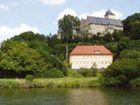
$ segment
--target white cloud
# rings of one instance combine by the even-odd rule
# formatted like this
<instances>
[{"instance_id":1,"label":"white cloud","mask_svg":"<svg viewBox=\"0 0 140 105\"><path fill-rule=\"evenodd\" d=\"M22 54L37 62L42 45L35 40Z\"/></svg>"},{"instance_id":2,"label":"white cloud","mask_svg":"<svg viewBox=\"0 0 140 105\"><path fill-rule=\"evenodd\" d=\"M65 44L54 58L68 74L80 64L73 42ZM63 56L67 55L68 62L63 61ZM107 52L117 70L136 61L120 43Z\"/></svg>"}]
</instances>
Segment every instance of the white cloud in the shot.
<instances>
[{"instance_id":1,"label":"white cloud","mask_svg":"<svg viewBox=\"0 0 140 105\"><path fill-rule=\"evenodd\" d=\"M102 17L104 17L106 11L103 9L104 10L97 11L90 13L84 13L79 16L80 19L86 19L88 15L89 16Z\"/></svg>"},{"instance_id":2,"label":"white cloud","mask_svg":"<svg viewBox=\"0 0 140 105\"><path fill-rule=\"evenodd\" d=\"M55 21L54 20L52 24L56 27L57 27L57 25L58 21L64 17L64 15L68 15L77 16L76 12L72 9L70 8L66 8L66 9L62 11L62 12L58 14L58 16Z\"/></svg>"},{"instance_id":3,"label":"white cloud","mask_svg":"<svg viewBox=\"0 0 140 105\"><path fill-rule=\"evenodd\" d=\"M43 4L50 5L60 5L66 3L66 0L40 0Z\"/></svg>"},{"instance_id":4,"label":"white cloud","mask_svg":"<svg viewBox=\"0 0 140 105\"><path fill-rule=\"evenodd\" d=\"M57 20L61 19L65 16L63 15L68 15L77 16L76 12L73 10L69 8L66 9L60 13L59 14L57 18Z\"/></svg>"},{"instance_id":5,"label":"white cloud","mask_svg":"<svg viewBox=\"0 0 140 105\"><path fill-rule=\"evenodd\" d=\"M3 4L0 4L0 10L8 10L9 8L9 7Z\"/></svg>"},{"instance_id":6,"label":"white cloud","mask_svg":"<svg viewBox=\"0 0 140 105\"><path fill-rule=\"evenodd\" d=\"M75 12L76 11L70 8L66 8L65 10L60 13L59 14L56 20L58 21L60 19L64 17L64 15L68 15L69 14L73 16L77 16L81 19L86 19L88 15L89 16L101 17L105 17L104 16L107 10L103 9L98 11L95 11L91 13L84 13L80 15L79 15ZM119 12L115 10L111 9L111 11L115 14L115 18L118 19L122 19L123 17L122 13Z\"/></svg>"},{"instance_id":7,"label":"white cloud","mask_svg":"<svg viewBox=\"0 0 140 105\"><path fill-rule=\"evenodd\" d=\"M79 16L80 19L86 19L88 15L89 16L101 17L105 17L104 16L106 12L106 10L104 9L101 10L92 12L93 13L84 13ZM111 9L111 11L115 14L115 18L118 19L122 19L123 16L122 13L119 12L115 10Z\"/></svg>"},{"instance_id":8,"label":"white cloud","mask_svg":"<svg viewBox=\"0 0 140 105\"><path fill-rule=\"evenodd\" d=\"M120 12L116 11L112 9L111 9L114 14L116 15L116 19L122 19L123 18L123 14Z\"/></svg>"},{"instance_id":9,"label":"white cloud","mask_svg":"<svg viewBox=\"0 0 140 105\"><path fill-rule=\"evenodd\" d=\"M14 28L9 27L5 26L0 26L0 43L2 41L10 38L23 32L30 31L32 31L36 33L39 33L39 29L36 27L32 27L25 24L20 24L20 25Z\"/></svg>"}]
</instances>

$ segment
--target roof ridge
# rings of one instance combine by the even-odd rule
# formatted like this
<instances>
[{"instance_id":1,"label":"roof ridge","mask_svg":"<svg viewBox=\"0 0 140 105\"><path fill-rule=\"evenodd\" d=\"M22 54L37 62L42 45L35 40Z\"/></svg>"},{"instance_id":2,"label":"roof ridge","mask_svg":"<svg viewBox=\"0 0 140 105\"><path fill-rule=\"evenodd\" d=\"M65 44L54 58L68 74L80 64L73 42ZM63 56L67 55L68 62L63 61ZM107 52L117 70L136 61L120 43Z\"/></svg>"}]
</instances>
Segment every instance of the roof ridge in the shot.
<instances>
[{"instance_id":1,"label":"roof ridge","mask_svg":"<svg viewBox=\"0 0 140 105\"><path fill-rule=\"evenodd\" d=\"M119 19L111 19L102 17L90 16L86 16L89 18L96 18L109 20L119 20L122 21Z\"/></svg>"},{"instance_id":2,"label":"roof ridge","mask_svg":"<svg viewBox=\"0 0 140 105\"><path fill-rule=\"evenodd\" d=\"M100 50L98 51L102 52L97 55L112 55L112 52L108 50L105 46L101 45L77 45L70 54L71 55L96 55L95 50Z\"/></svg>"}]
</instances>

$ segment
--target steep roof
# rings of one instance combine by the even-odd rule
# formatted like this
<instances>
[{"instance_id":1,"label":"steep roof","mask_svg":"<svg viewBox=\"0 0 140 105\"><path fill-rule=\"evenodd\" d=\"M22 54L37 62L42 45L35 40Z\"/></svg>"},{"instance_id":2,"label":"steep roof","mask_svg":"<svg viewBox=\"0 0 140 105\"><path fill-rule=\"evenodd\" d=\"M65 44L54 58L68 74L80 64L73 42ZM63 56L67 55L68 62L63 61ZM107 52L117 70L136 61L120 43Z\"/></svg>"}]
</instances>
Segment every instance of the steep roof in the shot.
<instances>
[{"instance_id":1,"label":"steep roof","mask_svg":"<svg viewBox=\"0 0 140 105\"><path fill-rule=\"evenodd\" d=\"M105 16L110 15L114 15L115 17L115 15L110 9L106 12Z\"/></svg>"},{"instance_id":2,"label":"steep roof","mask_svg":"<svg viewBox=\"0 0 140 105\"><path fill-rule=\"evenodd\" d=\"M95 24L108 25L112 25L116 26L123 27L123 25L121 21L120 20L112 19L104 18L96 17L92 17L88 16L87 18L87 22L90 24Z\"/></svg>"},{"instance_id":3,"label":"steep roof","mask_svg":"<svg viewBox=\"0 0 140 105\"><path fill-rule=\"evenodd\" d=\"M77 46L76 46L70 54L71 55L112 55L111 51L108 50L108 49L101 45L79 45Z\"/></svg>"}]
</instances>

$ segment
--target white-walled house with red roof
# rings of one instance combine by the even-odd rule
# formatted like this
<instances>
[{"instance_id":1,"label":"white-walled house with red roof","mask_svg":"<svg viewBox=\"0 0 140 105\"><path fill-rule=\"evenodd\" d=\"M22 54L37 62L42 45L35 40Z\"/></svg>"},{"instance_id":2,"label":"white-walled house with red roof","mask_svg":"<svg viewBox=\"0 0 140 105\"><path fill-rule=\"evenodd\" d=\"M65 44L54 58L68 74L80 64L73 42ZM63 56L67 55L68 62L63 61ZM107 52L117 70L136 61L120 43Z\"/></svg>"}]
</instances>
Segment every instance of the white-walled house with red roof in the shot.
<instances>
[{"instance_id":1,"label":"white-walled house with red roof","mask_svg":"<svg viewBox=\"0 0 140 105\"><path fill-rule=\"evenodd\" d=\"M107 68L108 66L112 64L113 60L113 56L112 52L108 50L108 49L101 45L79 45L75 47L70 54L69 61L72 69L78 69L85 68L89 69L93 67L93 68L97 68L99 69L103 68Z\"/></svg>"}]
</instances>

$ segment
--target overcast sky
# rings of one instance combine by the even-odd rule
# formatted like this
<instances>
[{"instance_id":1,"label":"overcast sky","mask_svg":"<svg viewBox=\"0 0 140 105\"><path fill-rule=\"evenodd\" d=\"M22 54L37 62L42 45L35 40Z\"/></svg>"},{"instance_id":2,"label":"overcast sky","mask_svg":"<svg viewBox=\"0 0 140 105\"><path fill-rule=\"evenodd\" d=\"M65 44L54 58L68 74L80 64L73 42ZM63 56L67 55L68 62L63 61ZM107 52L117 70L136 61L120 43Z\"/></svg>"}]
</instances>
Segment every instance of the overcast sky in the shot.
<instances>
[{"instance_id":1,"label":"overcast sky","mask_svg":"<svg viewBox=\"0 0 140 105\"><path fill-rule=\"evenodd\" d=\"M53 33L57 33L57 21L63 17L63 15L67 14L71 14L72 15L77 16L81 19L82 18L86 18L87 15L102 17L103 17L106 10L110 9L116 14L116 18L119 19L124 19L128 16L133 14L136 12L140 12L140 0L0 0L0 41L4 40L22 32L31 30L30 31L42 33L46 35L50 33L55 34Z\"/></svg>"}]
</instances>

